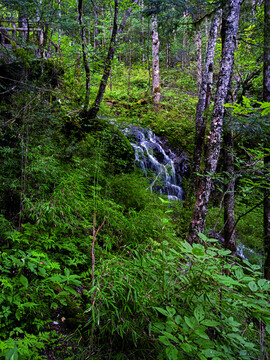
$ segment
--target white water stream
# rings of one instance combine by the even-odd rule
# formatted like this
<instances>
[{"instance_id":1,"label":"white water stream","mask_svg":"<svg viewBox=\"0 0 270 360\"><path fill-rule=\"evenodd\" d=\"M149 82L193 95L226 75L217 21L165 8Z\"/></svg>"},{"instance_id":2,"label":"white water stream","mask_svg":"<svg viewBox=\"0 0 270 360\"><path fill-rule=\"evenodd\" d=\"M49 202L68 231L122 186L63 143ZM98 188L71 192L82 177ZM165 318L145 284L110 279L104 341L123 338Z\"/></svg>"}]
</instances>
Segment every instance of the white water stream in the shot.
<instances>
[{"instance_id":1,"label":"white water stream","mask_svg":"<svg viewBox=\"0 0 270 360\"><path fill-rule=\"evenodd\" d=\"M181 186L181 174L175 168L181 163L182 172L186 171L186 166L184 164L184 157L180 158L169 149L165 149L164 143L150 130L134 127L128 127L122 130L129 140L132 147L133 147L135 155L135 162L142 170L145 176L152 179L150 186L150 189L167 195L170 200L183 200L183 190Z\"/></svg>"}]
</instances>

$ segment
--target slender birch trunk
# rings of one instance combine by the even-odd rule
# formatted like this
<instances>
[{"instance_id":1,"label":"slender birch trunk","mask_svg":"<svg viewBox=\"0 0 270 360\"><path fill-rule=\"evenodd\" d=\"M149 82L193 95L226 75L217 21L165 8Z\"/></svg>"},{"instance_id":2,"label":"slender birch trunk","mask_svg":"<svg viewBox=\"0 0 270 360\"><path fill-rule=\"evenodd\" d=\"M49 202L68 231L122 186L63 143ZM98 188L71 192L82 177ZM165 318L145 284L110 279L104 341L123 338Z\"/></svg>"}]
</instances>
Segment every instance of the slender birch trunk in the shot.
<instances>
[{"instance_id":1,"label":"slender birch trunk","mask_svg":"<svg viewBox=\"0 0 270 360\"><path fill-rule=\"evenodd\" d=\"M203 232L205 227L205 222L208 208L208 204L211 192L212 178L216 171L220 150L221 138L223 127L223 121L225 109L223 105L226 100L230 79L234 58L234 54L236 43L236 37L239 23L239 19L241 0L229 0L227 4L227 17L225 22L223 23L224 27L223 31L224 35L221 66L220 70L214 107L213 110L211 128L209 136L207 156L205 162L204 176L199 186L194 210L189 231L188 240L191 244L196 240L198 233Z\"/></svg>"},{"instance_id":2,"label":"slender birch trunk","mask_svg":"<svg viewBox=\"0 0 270 360\"><path fill-rule=\"evenodd\" d=\"M264 101L270 102L270 0L264 0L264 60L263 83L263 97ZM267 257L266 258L264 266L264 274L266 279L270 280L270 205L269 190L266 189L264 195L264 246ZM265 172L269 174L270 166L270 156L265 154L264 161ZM267 180L270 182L270 179Z\"/></svg>"},{"instance_id":3,"label":"slender birch trunk","mask_svg":"<svg viewBox=\"0 0 270 360\"><path fill-rule=\"evenodd\" d=\"M160 81L159 60L159 48L160 44L158 32L158 28L157 15L155 14L153 15L152 16L152 82L153 98L153 102L155 103L159 103L161 95L160 90Z\"/></svg>"},{"instance_id":4,"label":"slender birch trunk","mask_svg":"<svg viewBox=\"0 0 270 360\"><path fill-rule=\"evenodd\" d=\"M207 116L204 111L209 108L212 92L213 75L214 63L214 59L217 36L218 29L221 13L220 9L213 17L211 22L208 45L205 63L197 106L195 124L196 122L195 135L195 143L193 156L192 169L192 174L193 178L192 185L193 191L196 191L198 187L199 178L197 174L201 172L201 166L206 126Z\"/></svg>"}]
</instances>

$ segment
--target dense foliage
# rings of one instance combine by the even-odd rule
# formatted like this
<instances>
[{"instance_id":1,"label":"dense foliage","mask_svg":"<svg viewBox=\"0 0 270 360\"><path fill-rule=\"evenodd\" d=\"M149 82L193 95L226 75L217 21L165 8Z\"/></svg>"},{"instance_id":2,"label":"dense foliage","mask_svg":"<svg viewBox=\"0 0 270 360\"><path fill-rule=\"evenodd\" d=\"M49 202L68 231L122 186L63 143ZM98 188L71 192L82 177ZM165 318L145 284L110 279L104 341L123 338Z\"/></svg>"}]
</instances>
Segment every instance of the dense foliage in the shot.
<instances>
[{"instance_id":1,"label":"dense foliage","mask_svg":"<svg viewBox=\"0 0 270 360\"><path fill-rule=\"evenodd\" d=\"M239 45L236 54L233 82L239 102L227 105L226 126L232 125L235 135L236 214L238 219L236 230L238 242L252 248L253 254L248 261L233 255L222 246L223 223L221 212L228 175L223 170L223 154L213 181L213 189L205 234L199 234L201 242L190 245L186 240L194 198L189 186L189 177L183 180L186 196L184 201L168 201L165 197L149 191L149 181L135 165L132 147L120 129L130 124L149 128L165 139L178 156L185 150L190 163L194 145L194 121L197 99L195 29L191 22L197 19L197 2L191 1L187 8L182 0L173 5L162 1L156 10L160 17L161 102L157 105L152 102L150 62L150 45L149 8L135 7L122 36L118 40L109 80L98 118L86 121L83 115L86 89L81 29L84 25L91 77L90 103L94 101L103 70L111 33L113 8L110 2L84 2L83 26L78 25L77 5L75 1L22 1L0 1L2 27L12 26L14 19L27 17L36 28L44 29L46 35L41 52L37 53L34 35L11 37L5 32L6 51L0 58L1 125L0 159L0 281L0 359L58 359L199 359L268 359L270 332L270 282L263 278L262 262L264 258L261 192L269 189L268 175L262 161L269 152L269 103L264 102L261 95L262 72L258 65L262 56L260 47L263 10L257 3L248 1L248 7L241 16ZM206 53L208 16L202 26L202 53ZM213 78L217 78L221 44L218 40ZM198 1L201 12L212 10L210 2ZM121 19L131 4L122 1L120 8ZM252 20L246 15L252 2L255 6Z\"/></svg>"}]
</instances>

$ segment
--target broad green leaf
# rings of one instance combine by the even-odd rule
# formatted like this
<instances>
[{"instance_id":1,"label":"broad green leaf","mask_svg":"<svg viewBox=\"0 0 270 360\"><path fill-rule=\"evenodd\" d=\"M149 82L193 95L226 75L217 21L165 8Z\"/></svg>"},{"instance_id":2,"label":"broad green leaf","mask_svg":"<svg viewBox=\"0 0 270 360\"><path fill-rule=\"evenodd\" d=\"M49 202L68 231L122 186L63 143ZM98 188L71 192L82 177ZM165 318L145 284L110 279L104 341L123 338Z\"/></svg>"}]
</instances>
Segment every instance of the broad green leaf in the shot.
<instances>
[{"instance_id":1,"label":"broad green leaf","mask_svg":"<svg viewBox=\"0 0 270 360\"><path fill-rule=\"evenodd\" d=\"M238 267L235 272L236 276L238 280L242 279L244 275L243 269L239 267Z\"/></svg>"},{"instance_id":2,"label":"broad green leaf","mask_svg":"<svg viewBox=\"0 0 270 360\"><path fill-rule=\"evenodd\" d=\"M28 279L23 275L20 276L20 281L25 288L28 288Z\"/></svg>"},{"instance_id":3,"label":"broad green leaf","mask_svg":"<svg viewBox=\"0 0 270 360\"><path fill-rule=\"evenodd\" d=\"M207 236L202 233L199 233L198 236L205 242L209 241L208 240Z\"/></svg>"},{"instance_id":4,"label":"broad green leaf","mask_svg":"<svg viewBox=\"0 0 270 360\"><path fill-rule=\"evenodd\" d=\"M171 346L171 342L168 340L167 336L159 336L159 339L164 345Z\"/></svg>"},{"instance_id":5,"label":"broad green leaf","mask_svg":"<svg viewBox=\"0 0 270 360\"><path fill-rule=\"evenodd\" d=\"M256 292L258 289L258 287L256 283L254 282L256 281L252 281L248 283L248 285L251 291Z\"/></svg>"},{"instance_id":6,"label":"broad green leaf","mask_svg":"<svg viewBox=\"0 0 270 360\"><path fill-rule=\"evenodd\" d=\"M221 354L217 351L212 349L204 349L206 350L202 350L202 354L209 358L213 358L218 356L219 355Z\"/></svg>"},{"instance_id":7,"label":"broad green leaf","mask_svg":"<svg viewBox=\"0 0 270 360\"><path fill-rule=\"evenodd\" d=\"M197 306L195 310L194 311L194 315L198 322L202 321L204 319L205 315L205 313L202 307L203 306Z\"/></svg>"},{"instance_id":8,"label":"broad green leaf","mask_svg":"<svg viewBox=\"0 0 270 360\"><path fill-rule=\"evenodd\" d=\"M193 320L196 320L192 317L193 318L189 318L185 316L184 317L185 321L188 326L192 329L195 329L196 323L197 322Z\"/></svg>"},{"instance_id":9,"label":"broad green leaf","mask_svg":"<svg viewBox=\"0 0 270 360\"><path fill-rule=\"evenodd\" d=\"M153 307L162 314L166 316L167 317L169 317L169 315L168 311L162 308L158 307Z\"/></svg>"},{"instance_id":10,"label":"broad green leaf","mask_svg":"<svg viewBox=\"0 0 270 360\"><path fill-rule=\"evenodd\" d=\"M176 310L175 309L168 306L166 306L166 309L169 315L168 316L172 317L176 312Z\"/></svg>"},{"instance_id":11,"label":"broad green leaf","mask_svg":"<svg viewBox=\"0 0 270 360\"><path fill-rule=\"evenodd\" d=\"M197 256L204 256L205 254L205 253L204 249L201 248L197 246L194 246L192 249L192 253Z\"/></svg>"},{"instance_id":12,"label":"broad green leaf","mask_svg":"<svg viewBox=\"0 0 270 360\"><path fill-rule=\"evenodd\" d=\"M186 353L191 354L193 352L193 348L190 344L186 343L181 344L180 346Z\"/></svg>"},{"instance_id":13,"label":"broad green leaf","mask_svg":"<svg viewBox=\"0 0 270 360\"><path fill-rule=\"evenodd\" d=\"M192 252L192 246L186 241L182 242L181 243L181 244L184 248L190 252Z\"/></svg>"},{"instance_id":14,"label":"broad green leaf","mask_svg":"<svg viewBox=\"0 0 270 360\"><path fill-rule=\"evenodd\" d=\"M168 338L169 339L177 343L179 343L179 339L177 337L166 331L162 331L162 334Z\"/></svg>"},{"instance_id":15,"label":"broad green leaf","mask_svg":"<svg viewBox=\"0 0 270 360\"><path fill-rule=\"evenodd\" d=\"M166 354L169 360L177 360L178 356L178 351L175 347L169 346L171 347L167 347L166 350Z\"/></svg>"},{"instance_id":16,"label":"broad green leaf","mask_svg":"<svg viewBox=\"0 0 270 360\"><path fill-rule=\"evenodd\" d=\"M200 354L198 354L198 358L201 360L207 360L207 359L204 355Z\"/></svg>"},{"instance_id":17,"label":"broad green leaf","mask_svg":"<svg viewBox=\"0 0 270 360\"><path fill-rule=\"evenodd\" d=\"M258 280L258 284L260 288L261 289L267 291L270 287L270 282L268 280L264 279L260 279Z\"/></svg>"},{"instance_id":18,"label":"broad green leaf","mask_svg":"<svg viewBox=\"0 0 270 360\"><path fill-rule=\"evenodd\" d=\"M199 328L195 330L195 334L196 334L200 337L204 339L209 340L209 337L208 336L203 329Z\"/></svg>"},{"instance_id":19,"label":"broad green leaf","mask_svg":"<svg viewBox=\"0 0 270 360\"><path fill-rule=\"evenodd\" d=\"M183 320L182 319L180 315L177 315L174 320L175 320L176 325L177 324L181 324L179 323Z\"/></svg>"},{"instance_id":20,"label":"broad green leaf","mask_svg":"<svg viewBox=\"0 0 270 360\"><path fill-rule=\"evenodd\" d=\"M16 346L12 349L11 349L6 353L5 360L18 360L18 351Z\"/></svg>"},{"instance_id":21,"label":"broad green leaf","mask_svg":"<svg viewBox=\"0 0 270 360\"><path fill-rule=\"evenodd\" d=\"M152 327L152 330L156 332L160 332L165 329L164 323L154 323Z\"/></svg>"},{"instance_id":22,"label":"broad green leaf","mask_svg":"<svg viewBox=\"0 0 270 360\"><path fill-rule=\"evenodd\" d=\"M215 328L220 325L220 323L214 320L213 320L206 319L202 321L201 324L209 327L215 327Z\"/></svg>"},{"instance_id":23,"label":"broad green leaf","mask_svg":"<svg viewBox=\"0 0 270 360\"><path fill-rule=\"evenodd\" d=\"M229 250L224 250L222 249L218 251L219 255L224 256L230 255L231 253L231 251Z\"/></svg>"},{"instance_id":24,"label":"broad green leaf","mask_svg":"<svg viewBox=\"0 0 270 360\"><path fill-rule=\"evenodd\" d=\"M242 284L228 276L222 275L217 275L217 277L220 281L220 282L226 286L232 287L234 285L243 286Z\"/></svg>"}]
</instances>

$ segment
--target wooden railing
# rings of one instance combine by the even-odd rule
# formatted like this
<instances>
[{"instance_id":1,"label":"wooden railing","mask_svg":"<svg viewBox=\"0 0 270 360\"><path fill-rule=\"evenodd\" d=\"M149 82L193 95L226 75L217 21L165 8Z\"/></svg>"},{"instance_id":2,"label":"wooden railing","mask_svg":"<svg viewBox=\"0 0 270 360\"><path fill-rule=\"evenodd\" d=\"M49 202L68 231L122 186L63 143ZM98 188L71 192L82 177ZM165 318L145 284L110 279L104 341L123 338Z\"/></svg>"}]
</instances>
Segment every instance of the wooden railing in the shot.
<instances>
[{"instance_id":1,"label":"wooden railing","mask_svg":"<svg viewBox=\"0 0 270 360\"><path fill-rule=\"evenodd\" d=\"M10 50L14 48L25 47L31 45L37 58L43 57L44 33L42 29L33 26L29 26L29 23L23 24L23 26L16 26L16 22L13 20L0 20L0 57L7 55L7 50ZM6 23L7 26L2 26Z\"/></svg>"}]
</instances>

